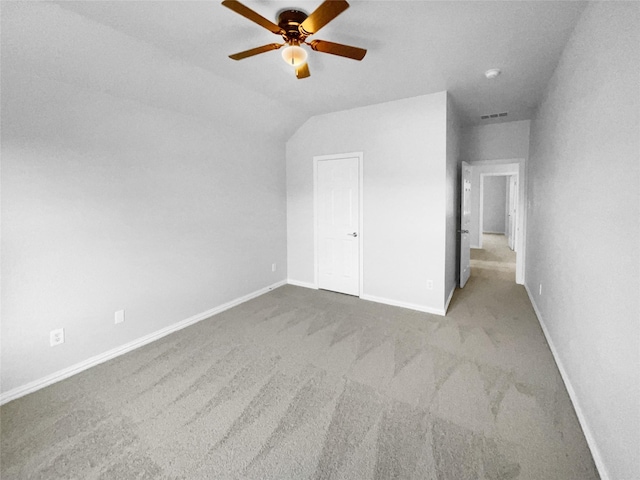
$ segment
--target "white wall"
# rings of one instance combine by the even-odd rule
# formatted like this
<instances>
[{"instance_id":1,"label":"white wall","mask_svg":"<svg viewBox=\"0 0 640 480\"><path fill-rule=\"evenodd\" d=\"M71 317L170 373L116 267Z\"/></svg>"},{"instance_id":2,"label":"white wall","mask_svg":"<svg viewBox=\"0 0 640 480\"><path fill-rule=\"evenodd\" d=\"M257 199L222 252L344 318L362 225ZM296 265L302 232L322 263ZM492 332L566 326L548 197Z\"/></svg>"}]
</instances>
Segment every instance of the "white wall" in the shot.
<instances>
[{"instance_id":1,"label":"white wall","mask_svg":"<svg viewBox=\"0 0 640 480\"><path fill-rule=\"evenodd\" d=\"M467 127L463 129L461 143L461 159L470 163L485 160L501 159L528 158L529 152L529 138L530 120L517 121Z\"/></svg>"},{"instance_id":2,"label":"white wall","mask_svg":"<svg viewBox=\"0 0 640 480\"><path fill-rule=\"evenodd\" d=\"M305 123L287 143L287 207L288 277L293 281L311 286L315 285L314 272L313 165L313 156L360 151L364 154L363 228L364 262L363 297L405 304L414 308L444 312L447 209L446 155L447 93L434 94L313 117ZM432 291L426 289L429 278L435 283Z\"/></svg>"},{"instance_id":3,"label":"white wall","mask_svg":"<svg viewBox=\"0 0 640 480\"><path fill-rule=\"evenodd\" d=\"M529 155L529 135L530 121L524 121L509 122L471 127L467 127L462 130L460 149L461 159L473 165L485 165L492 161L521 159L526 162ZM472 248L480 248L481 244L480 207L480 170L474 168L471 183L471 210L470 243ZM484 173L490 173L490 170L483 170ZM524 184L521 190L524 191Z\"/></svg>"},{"instance_id":4,"label":"white wall","mask_svg":"<svg viewBox=\"0 0 640 480\"><path fill-rule=\"evenodd\" d=\"M232 117L216 112L221 121L187 115L102 91L88 78L76 78L60 64L57 69L35 71L42 63L29 61L29 55L37 53L37 15L23 12L13 22L3 9L2 127L2 326L2 392L8 392L205 311L285 279L286 259L285 147L282 139L270 137L270 132L243 134ZM202 102L208 102L209 88L219 90L222 99L245 94L256 101L256 113L267 105L259 98L222 82L199 91ZM162 86L150 85L148 89L162 88L164 67L182 75L178 62L154 52L157 65L144 65ZM79 21L49 4L19 6L43 10L71 23ZM42 41L41 49L55 48L61 57L72 55L75 44L62 41L52 47ZM49 346L49 331L64 327L67 342L53 348ZM121 35L121 47L130 54L146 48ZM114 311L126 309L126 322L114 326ZM279 271L270 271L275 261ZM49 76L66 77L64 82ZM89 44L91 28L86 25Z\"/></svg>"},{"instance_id":5,"label":"white wall","mask_svg":"<svg viewBox=\"0 0 640 480\"><path fill-rule=\"evenodd\" d=\"M505 176L485 176L483 179L483 199L482 203L483 207L483 225L482 231L485 233L500 233L504 234L506 229L505 216L507 197L507 185Z\"/></svg>"},{"instance_id":6,"label":"white wall","mask_svg":"<svg viewBox=\"0 0 640 480\"><path fill-rule=\"evenodd\" d=\"M526 284L550 340L603 477L618 480L640 478L640 308L640 195L640 88L640 4L633 2L602 2L589 5L575 28L532 123L529 171L529 194ZM537 293L542 283L542 296Z\"/></svg>"}]
</instances>

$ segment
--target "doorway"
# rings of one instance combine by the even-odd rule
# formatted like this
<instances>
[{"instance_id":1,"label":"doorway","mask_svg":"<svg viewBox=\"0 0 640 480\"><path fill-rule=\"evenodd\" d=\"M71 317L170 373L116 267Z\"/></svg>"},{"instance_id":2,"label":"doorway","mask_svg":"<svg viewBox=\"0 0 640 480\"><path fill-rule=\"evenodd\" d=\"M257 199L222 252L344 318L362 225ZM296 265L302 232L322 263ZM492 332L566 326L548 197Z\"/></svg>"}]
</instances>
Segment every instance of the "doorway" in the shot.
<instances>
[{"instance_id":1,"label":"doorway","mask_svg":"<svg viewBox=\"0 0 640 480\"><path fill-rule=\"evenodd\" d=\"M506 242L507 248L516 253L515 282L519 284L524 284L525 272L525 264L526 212L525 207L527 203L525 160L521 159L505 159L503 160L489 160L473 162L467 165L470 169L471 183L469 196L470 200L470 212L471 220L468 228L462 226L462 216L460 231L468 234L469 242L460 241L460 259L469 258L474 249L483 249L483 212L481 206L485 188L484 179L494 176L499 176L503 177L508 200L506 200L502 211L505 219ZM465 284L460 282L461 287ZM510 179L508 184L506 178Z\"/></svg>"},{"instance_id":2,"label":"doorway","mask_svg":"<svg viewBox=\"0 0 640 480\"><path fill-rule=\"evenodd\" d=\"M362 287L362 152L314 157L314 197L315 229L315 275L318 288L356 296L360 296Z\"/></svg>"},{"instance_id":3,"label":"doorway","mask_svg":"<svg viewBox=\"0 0 640 480\"><path fill-rule=\"evenodd\" d=\"M486 172L480 174L480 188L479 197L480 205L478 210L479 248L471 249L471 266L481 275L495 276L512 281L516 281L517 247L518 183L518 173Z\"/></svg>"}]
</instances>

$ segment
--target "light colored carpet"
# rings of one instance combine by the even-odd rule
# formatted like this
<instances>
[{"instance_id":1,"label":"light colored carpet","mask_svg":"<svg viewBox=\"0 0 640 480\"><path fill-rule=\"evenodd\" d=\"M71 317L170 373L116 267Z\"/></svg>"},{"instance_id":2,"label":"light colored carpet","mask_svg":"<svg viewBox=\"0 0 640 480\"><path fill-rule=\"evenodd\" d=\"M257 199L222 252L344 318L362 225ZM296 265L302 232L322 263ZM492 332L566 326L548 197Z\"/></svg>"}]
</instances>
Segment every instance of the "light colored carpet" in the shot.
<instances>
[{"instance_id":1,"label":"light colored carpet","mask_svg":"<svg viewBox=\"0 0 640 480\"><path fill-rule=\"evenodd\" d=\"M477 276L493 278L502 278L508 280L515 281L516 261L516 253L508 247L508 241L505 235L497 234L484 234L483 235L483 249L471 249L471 267L474 269Z\"/></svg>"},{"instance_id":2,"label":"light colored carpet","mask_svg":"<svg viewBox=\"0 0 640 480\"><path fill-rule=\"evenodd\" d=\"M147 346L1 407L2 432L1 479L18 479L425 479L449 480L484 479L586 480L599 478L566 391L523 288L499 277L473 275L464 290L456 291L447 318L381 305L334 293L286 286Z\"/></svg>"},{"instance_id":3,"label":"light colored carpet","mask_svg":"<svg viewBox=\"0 0 640 480\"><path fill-rule=\"evenodd\" d=\"M508 247L508 238L503 234L497 234L483 233L482 238L483 249L472 249L471 253L472 259L487 261L492 261L502 263L511 263L515 264L516 260L516 253Z\"/></svg>"}]
</instances>

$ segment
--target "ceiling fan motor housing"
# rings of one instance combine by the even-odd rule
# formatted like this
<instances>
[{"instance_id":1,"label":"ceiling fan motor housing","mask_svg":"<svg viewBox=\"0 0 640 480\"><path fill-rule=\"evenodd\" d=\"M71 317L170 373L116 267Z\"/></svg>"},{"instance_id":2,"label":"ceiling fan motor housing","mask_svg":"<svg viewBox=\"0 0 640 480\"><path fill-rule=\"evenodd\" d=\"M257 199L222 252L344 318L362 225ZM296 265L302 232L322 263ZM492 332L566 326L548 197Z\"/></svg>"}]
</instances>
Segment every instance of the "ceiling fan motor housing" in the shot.
<instances>
[{"instance_id":1,"label":"ceiling fan motor housing","mask_svg":"<svg viewBox=\"0 0 640 480\"><path fill-rule=\"evenodd\" d=\"M285 30L287 40L300 41L300 37L303 36L299 29L299 25L307 18L307 14L298 10L282 10L278 16L278 26Z\"/></svg>"}]
</instances>

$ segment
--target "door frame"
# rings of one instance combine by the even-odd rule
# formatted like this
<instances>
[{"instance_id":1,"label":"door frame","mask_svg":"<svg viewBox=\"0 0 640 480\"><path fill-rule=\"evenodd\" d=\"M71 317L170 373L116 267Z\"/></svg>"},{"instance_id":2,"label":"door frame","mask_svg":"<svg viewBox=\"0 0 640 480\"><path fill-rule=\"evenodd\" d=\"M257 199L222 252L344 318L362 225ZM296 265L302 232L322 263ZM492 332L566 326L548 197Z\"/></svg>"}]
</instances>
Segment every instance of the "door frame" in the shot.
<instances>
[{"instance_id":1,"label":"door frame","mask_svg":"<svg viewBox=\"0 0 640 480\"><path fill-rule=\"evenodd\" d=\"M507 235L510 248L516 253L517 245L517 238L518 200L518 195L519 179L515 176L512 175L507 178L507 195L506 216L505 221L508 230ZM514 211L512 216L512 205Z\"/></svg>"},{"instance_id":2,"label":"door frame","mask_svg":"<svg viewBox=\"0 0 640 480\"><path fill-rule=\"evenodd\" d=\"M517 173L518 177L517 213L516 232L516 243L515 247L516 255L516 284L524 284L526 268L526 242L527 220L527 207L528 202L527 197L526 162L524 158L514 158L512 159L503 159L476 161L468 162L472 167L476 168L480 175L484 173L493 173L509 175L513 175ZM514 172L514 167L518 168ZM480 242L482 237L480 234Z\"/></svg>"},{"instance_id":3,"label":"door frame","mask_svg":"<svg viewBox=\"0 0 640 480\"><path fill-rule=\"evenodd\" d=\"M363 152L356 152L327 155L313 156L313 190L314 232L314 284L315 288L319 288L319 242L318 238L319 228L318 224L319 220L318 193L318 163L322 161L354 158L358 158L358 200L359 204L358 215L358 246L359 256L358 260L359 264L358 273L359 278L358 287L358 297L363 296L363 271L364 273L363 262L364 257L363 246L364 231L363 226Z\"/></svg>"},{"instance_id":4,"label":"door frame","mask_svg":"<svg viewBox=\"0 0 640 480\"><path fill-rule=\"evenodd\" d=\"M484 179L487 177L493 177L502 176L507 178L511 177L515 177L516 181L516 192L518 192L519 184L519 172L505 173L492 173L480 173L479 200L479 248L482 248L483 237L484 201ZM518 213L516 213L516 226L514 235L516 240L514 243L514 251L517 252L517 244L518 234L517 223ZM507 187L505 201L505 210L508 209L509 201L509 191ZM519 204L519 199L517 193L515 198L516 208L516 212L518 212ZM509 227L506 223L505 230ZM507 231L505 231L505 236L507 236Z\"/></svg>"}]
</instances>

